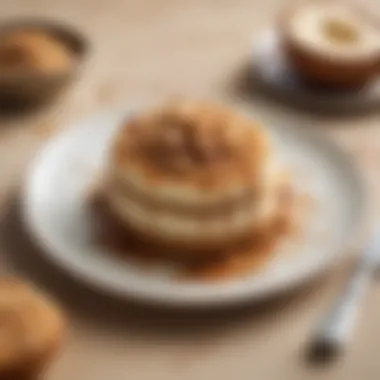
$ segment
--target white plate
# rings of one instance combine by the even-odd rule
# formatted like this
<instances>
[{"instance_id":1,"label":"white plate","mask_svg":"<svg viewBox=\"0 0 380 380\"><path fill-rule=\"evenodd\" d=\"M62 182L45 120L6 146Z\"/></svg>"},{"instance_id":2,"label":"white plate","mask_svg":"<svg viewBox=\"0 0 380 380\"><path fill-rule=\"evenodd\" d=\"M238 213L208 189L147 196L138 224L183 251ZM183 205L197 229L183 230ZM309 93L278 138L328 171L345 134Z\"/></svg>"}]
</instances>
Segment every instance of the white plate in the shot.
<instances>
[{"instance_id":1,"label":"white plate","mask_svg":"<svg viewBox=\"0 0 380 380\"><path fill-rule=\"evenodd\" d=\"M265 31L256 38L253 45L253 53L251 59L254 79L266 89L274 93L294 102L315 108L342 111L354 111L374 109L378 109L380 105L380 79L376 79L361 90L353 91L341 91L341 92L316 89L304 83L286 60L283 54L278 33L273 28Z\"/></svg>"},{"instance_id":2,"label":"white plate","mask_svg":"<svg viewBox=\"0 0 380 380\"><path fill-rule=\"evenodd\" d=\"M161 267L147 269L125 259L119 259L96 244L91 233L93 223L85 206L89 188L102 167L110 140L123 119L130 113L118 110L107 113L79 122L62 134L51 140L38 156L30 169L24 195L24 215L28 226L50 259L73 275L109 292L145 301L178 306L211 306L258 299L290 289L319 273L328 266L350 239L362 220L363 203L365 198L361 181L349 158L332 143L311 130L294 126L269 126L283 160L297 175L295 185L314 194L318 205L309 222L305 224L302 239L285 242L278 250L266 267L246 277L221 283L177 282L172 275L175 268Z\"/></svg>"}]
</instances>

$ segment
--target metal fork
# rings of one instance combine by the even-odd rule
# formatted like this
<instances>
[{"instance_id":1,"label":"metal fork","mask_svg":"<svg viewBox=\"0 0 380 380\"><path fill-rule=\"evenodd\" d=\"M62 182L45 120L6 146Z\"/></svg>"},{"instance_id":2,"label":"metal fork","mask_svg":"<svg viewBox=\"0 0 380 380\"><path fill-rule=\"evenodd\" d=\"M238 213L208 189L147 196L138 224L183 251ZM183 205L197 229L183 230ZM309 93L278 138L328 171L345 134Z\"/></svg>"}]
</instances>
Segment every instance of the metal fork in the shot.
<instances>
[{"instance_id":1,"label":"metal fork","mask_svg":"<svg viewBox=\"0 0 380 380\"><path fill-rule=\"evenodd\" d=\"M324 317L319 325L312 341L310 354L314 357L328 359L334 356L340 352L345 348L351 337L362 299L368 284L374 273L380 266L380 229L376 229L373 233L369 244L357 262L348 282L341 296L328 313Z\"/></svg>"}]
</instances>

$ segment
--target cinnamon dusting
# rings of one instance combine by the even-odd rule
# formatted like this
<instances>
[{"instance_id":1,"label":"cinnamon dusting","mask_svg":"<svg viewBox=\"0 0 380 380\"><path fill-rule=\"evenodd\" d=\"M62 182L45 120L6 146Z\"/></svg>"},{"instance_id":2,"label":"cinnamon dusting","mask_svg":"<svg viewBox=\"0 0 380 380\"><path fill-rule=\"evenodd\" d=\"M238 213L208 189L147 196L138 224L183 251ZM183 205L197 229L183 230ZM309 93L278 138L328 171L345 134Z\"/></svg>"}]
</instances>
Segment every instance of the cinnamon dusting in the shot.
<instances>
[{"instance_id":1,"label":"cinnamon dusting","mask_svg":"<svg viewBox=\"0 0 380 380\"><path fill-rule=\"evenodd\" d=\"M244 180L251 181L257 177L268 155L268 147L266 135L257 125L248 119L222 106L194 103L178 102L146 114L139 115L125 124L117 137L111 159L116 167L128 169L128 164L136 167L143 173L157 178L186 179L205 184L219 183L224 178L238 178Z\"/></svg>"},{"instance_id":2,"label":"cinnamon dusting","mask_svg":"<svg viewBox=\"0 0 380 380\"><path fill-rule=\"evenodd\" d=\"M64 43L50 33L41 30L33 29L21 29L6 34L0 38L0 66L2 70L34 71L38 71L44 74L62 72L71 67L73 58L71 53Z\"/></svg>"}]
</instances>

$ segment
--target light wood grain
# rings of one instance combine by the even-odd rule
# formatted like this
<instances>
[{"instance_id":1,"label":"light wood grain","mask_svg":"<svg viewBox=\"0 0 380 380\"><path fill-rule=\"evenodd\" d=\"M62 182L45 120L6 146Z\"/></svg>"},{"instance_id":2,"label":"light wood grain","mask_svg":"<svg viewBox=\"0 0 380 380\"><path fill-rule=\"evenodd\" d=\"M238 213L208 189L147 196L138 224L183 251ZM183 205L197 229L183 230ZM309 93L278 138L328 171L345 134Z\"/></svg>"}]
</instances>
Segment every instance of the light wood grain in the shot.
<instances>
[{"instance_id":1,"label":"light wood grain","mask_svg":"<svg viewBox=\"0 0 380 380\"><path fill-rule=\"evenodd\" d=\"M173 94L187 94L193 96L242 98L241 86L237 83L250 52L250 45L254 35L271 23L281 2L274 0L65 0L0 0L3 18L27 14L42 15L65 20L80 28L93 41L93 49L83 78L61 102L50 110L16 120L1 120L0 137L0 159L2 163L0 174L0 268L3 273L12 272L30 278L61 301L71 316L71 331L65 350L45 378L49 380L123 380L127 379L152 380L213 380L290 379L377 380L380 376L380 362L378 358L378 347L380 340L380 283L374 284L364 306L365 311L355 335L355 341L341 362L324 370L316 370L306 365L301 354L312 328L337 293L344 280L347 268L337 268L323 280L294 295L258 307L205 314L160 312L119 302L94 293L60 273L43 260L22 229L19 216L18 190L28 163L48 136L77 118L111 105L151 97L160 97ZM323 116L289 108L253 96L248 99L256 109L274 119L306 124L308 128L318 128L338 141L353 154L366 176L374 203L373 209L379 211L380 199L377 191L380 178L380 114L341 117ZM372 4L380 12L380 4L374 0Z\"/></svg>"}]
</instances>

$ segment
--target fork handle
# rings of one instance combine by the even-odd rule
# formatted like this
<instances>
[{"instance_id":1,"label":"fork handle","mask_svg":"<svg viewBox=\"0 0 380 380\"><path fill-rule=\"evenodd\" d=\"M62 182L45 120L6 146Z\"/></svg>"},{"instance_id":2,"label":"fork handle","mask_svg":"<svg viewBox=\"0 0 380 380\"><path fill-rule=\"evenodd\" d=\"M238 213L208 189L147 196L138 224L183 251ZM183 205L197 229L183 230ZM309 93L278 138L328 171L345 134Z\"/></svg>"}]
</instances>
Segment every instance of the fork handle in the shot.
<instances>
[{"instance_id":1,"label":"fork handle","mask_svg":"<svg viewBox=\"0 0 380 380\"><path fill-rule=\"evenodd\" d=\"M351 337L354 325L357 318L360 304L370 278L370 271L368 267L364 266L359 266L356 271L352 274L347 286L342 295L323 319L312 342L312 348L317 354L328 355L334 355L343 349Z\"/></svg>"}]
</instances>

